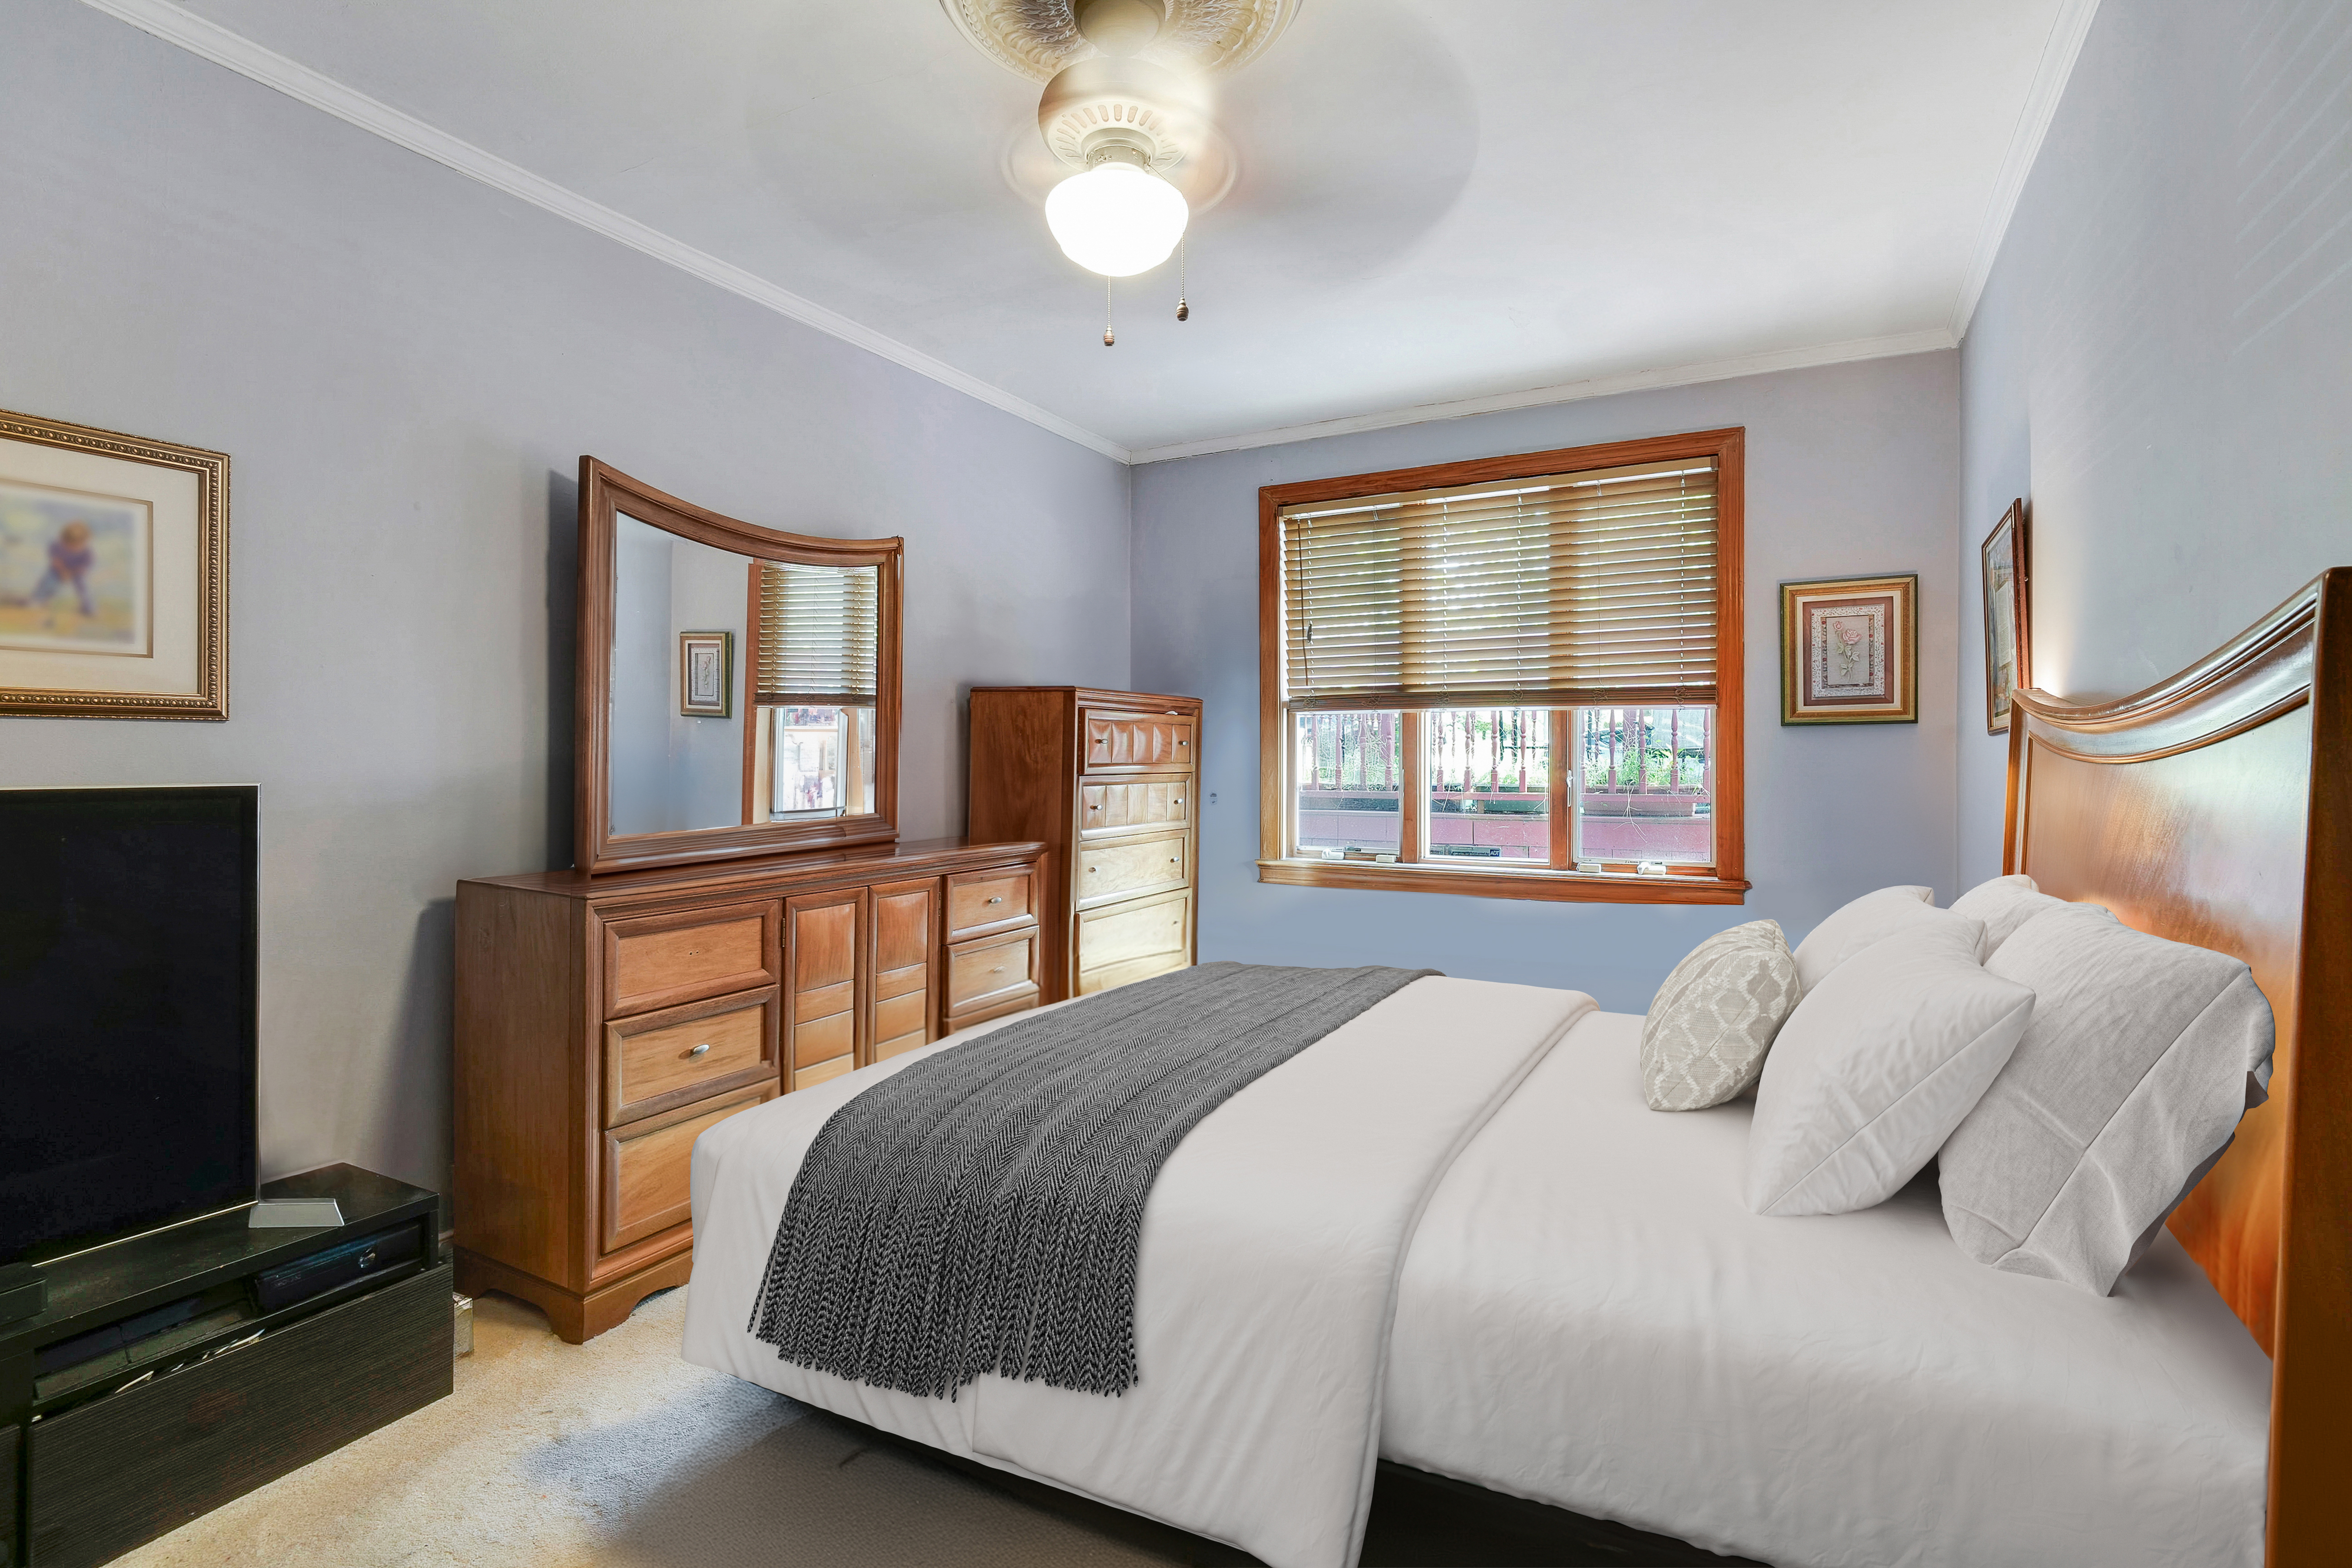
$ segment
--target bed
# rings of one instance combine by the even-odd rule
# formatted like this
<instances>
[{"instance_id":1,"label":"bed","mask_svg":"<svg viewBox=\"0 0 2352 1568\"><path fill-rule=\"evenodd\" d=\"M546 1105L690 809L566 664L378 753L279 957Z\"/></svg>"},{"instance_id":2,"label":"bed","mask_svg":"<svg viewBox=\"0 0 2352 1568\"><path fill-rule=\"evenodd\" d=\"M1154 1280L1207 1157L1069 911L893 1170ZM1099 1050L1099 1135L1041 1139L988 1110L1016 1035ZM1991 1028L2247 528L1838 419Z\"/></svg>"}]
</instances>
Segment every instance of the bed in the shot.
<instances>
[{"instance_id":1,"label":"bed","mask_svg":"<svg viewBox=\"0 0 2352 1568\"><path fill-rule=\"evenodd\" d=\"M687 1356L929 1446L1226 1541L1284 1568L1353 1562L1379 1458L1750 1557L1802 1563L2315 1563L2336 1559L2327 1500L2352 1446L2340 1423L2352 1384L2352 1071L2335 1027L2352 958L2352 572L2334 571L2199 665L2132 698L2084 706L2024 693L2012 730L2007 863L2063 899L2104 904L2136 928L2244 957L2279 1024L2272 1095L2111 1298L1984 1269L1952 1245L1928 1177L1872 1210L1809 1219L1759 1218L1738 1197L1748 1106L1664 1116L1643 1107L1634 1061L1640 1019L1601 1012L1578 993L1433 978L1406 988L1230 1099L1175 1150L1145 1209L1135 1320L1144 1381L1118 1400L989 1377L943 1399L879 1389L784 1363L745 1323L800 1158L828 1116L872 1082L978 1031L736 1116L703 1135L694 1154L696 1259Z\"/></svg>"}]
</instances>

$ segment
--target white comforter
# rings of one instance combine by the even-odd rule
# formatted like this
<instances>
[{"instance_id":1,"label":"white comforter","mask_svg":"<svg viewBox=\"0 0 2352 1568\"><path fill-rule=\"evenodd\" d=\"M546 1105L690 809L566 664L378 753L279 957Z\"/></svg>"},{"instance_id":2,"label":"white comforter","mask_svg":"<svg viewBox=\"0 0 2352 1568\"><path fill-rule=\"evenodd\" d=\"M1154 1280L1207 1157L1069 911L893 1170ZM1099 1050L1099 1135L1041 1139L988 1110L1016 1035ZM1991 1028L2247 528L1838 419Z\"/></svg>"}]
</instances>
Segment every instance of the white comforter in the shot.
<instances>
[{"instance_id":1,"label":"white comforter","mask_svg":"<svg viewBox=\"0 0 2352 1568\"><path fill-rule=\"evenodd\" d=\"M1414 983L1239 1092L1188 1135L1164 1166L1145 1210L1138 1278L1139 1385L1115 1399L984 1377L945 1402L871 1388L783 1363L746 1331L756 1289L800 1160L825 1119L850 1095L923 1055L915 1052L728 1119L698 1140L692 1162L696 1250L684 1350L688 1359L922 1442L1061 1486L1243 1548L1278 1568L1344 1568L1355 1561L1370 1498L1397 1276L1423 1208L1454 1158L1554 1043L1595 1005L1581 993L1430 977ZM961 1048L976 1031L926 1051Z\"/></svg>"},{"instance_id":2,"label":"white comforter","mask_svg":"<svg viewBox=\"0 0 2352 1568\"><path fill-rule=\"evenodd\" d=\"M2105 1299L2062 1283L1990 1270L1961 1253L1946 1229L1931 1178L1870 1211L1801 1218L1756 1217L1739 1198L1750 1108L1745 1102L1681 1115L1646 1110L1636 1061L1641 1018L1593 1013L1556 1047L1454 1166L1424 1216L1402 1275L1383 1417L1385 1458L1777 1564L2034 1568L2253 1568L2262 1562L2271 1363L2168 1233Z\"/></svg>"}]
</instances>

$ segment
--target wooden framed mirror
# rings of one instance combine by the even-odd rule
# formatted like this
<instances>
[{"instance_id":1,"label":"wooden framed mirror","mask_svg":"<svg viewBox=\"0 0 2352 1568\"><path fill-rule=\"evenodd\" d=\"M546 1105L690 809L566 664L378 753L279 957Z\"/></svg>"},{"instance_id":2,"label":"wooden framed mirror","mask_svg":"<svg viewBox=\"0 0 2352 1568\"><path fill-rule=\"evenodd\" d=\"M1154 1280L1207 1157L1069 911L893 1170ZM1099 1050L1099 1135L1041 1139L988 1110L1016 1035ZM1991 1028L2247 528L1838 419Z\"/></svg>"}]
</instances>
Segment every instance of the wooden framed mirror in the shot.
<instances>
[{"instance_id":1,"label":"wooden framed mirror","mask_svg":"<svg viewBox=\"0 0 2352 1568\"><path fill-rule=\"evenodd\" d=\"M574 865L589 873L896 841L903 539L833 539L792 534L727 517L656 490L593 458L581 459Z\"/></svg>"}]
</instances>

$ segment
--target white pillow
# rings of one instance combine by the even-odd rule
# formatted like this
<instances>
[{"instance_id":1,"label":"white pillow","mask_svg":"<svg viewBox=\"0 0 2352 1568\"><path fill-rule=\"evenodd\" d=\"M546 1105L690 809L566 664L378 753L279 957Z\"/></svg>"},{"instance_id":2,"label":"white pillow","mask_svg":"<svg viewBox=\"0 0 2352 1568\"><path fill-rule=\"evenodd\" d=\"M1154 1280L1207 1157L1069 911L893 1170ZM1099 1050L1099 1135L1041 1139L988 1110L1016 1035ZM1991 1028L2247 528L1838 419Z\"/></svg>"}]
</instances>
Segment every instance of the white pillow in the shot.
<instances>
[{"instance_id":1,"label":"white pillow","mask_svg":"<svg viewBox=\"0 0 2352 1568\"><path fill-rule=\"evenodd\" d=\"M2030 919L2050 909L2065 907L2065 901L2041 893L2032 876L2021 873L2000 876L1981 883L1955 899L1950 911L1984 922L1988 931L1984 956L1988 962L2000 946Z\"/></svg>"},{"instance_id":2,"label":"white pillow","mask_svg":"<svg viewBox=\"0 0 2352 1568\"><path fill-rule=\"evenodd\" d=\"M1964 1251L1997 1269L2068 1281L2104 1295L2153 1239L2163 1220L2227 1146L2246 1107L2265 1098L2273 1043L2273 1013L2245 964L2232 956L2134 932L2099 906L2067 904L2028 921L1996 954L1988 972L2033 988L2040 1002L2015 1055L1942 1150L1939 1173L1947 1224Z\"/></svg>"},{"instance_id":3,"label":"white pillow","mask_svg":"<svg viewBox=\"0 0 2352 1568\"><path fill-rule=\"evenodd\" d=\"M1807 995L1781 1030L1764 1067L1749 1135L1745 1198L1752 1211L1770 1215L1830 1214L1868 1207L1894 1195L1925 1166L2006 1064L2035 1008L2031 988L1988 974L1976 958L1982 925L1945 910L1928 915L1855 954Z\"/></svg>"},{"instance_id":4,"label":"white pillow","mask_svg":"<svg viewBox=\"0 0 2352 1568\"><path fill-rule=\"evenodd\" d=\"M1793 951L1801 992L1808 992L1843 960L1926 914L1935 915L1930 887L1906 885L1881 889L1851 901L1821 921Z\"/></svg>"},{"instance_id":5,"label":"white pillow","mask_svg":"<svg viewBox=\"0 0 2352 1568\"><path fill-rule=\"evenodd\" d=\"M1734 1098L1755 1084L1775 1037L1799 998L1795 967L1782 932L1775 921L1762 920L1738 925L1706 939L1674 968L1653 1001L1640 1040L1640 1058L1646 1103L1655 1111L1684 1111L1708 1108Z\"/></svg>"}]
</instances>

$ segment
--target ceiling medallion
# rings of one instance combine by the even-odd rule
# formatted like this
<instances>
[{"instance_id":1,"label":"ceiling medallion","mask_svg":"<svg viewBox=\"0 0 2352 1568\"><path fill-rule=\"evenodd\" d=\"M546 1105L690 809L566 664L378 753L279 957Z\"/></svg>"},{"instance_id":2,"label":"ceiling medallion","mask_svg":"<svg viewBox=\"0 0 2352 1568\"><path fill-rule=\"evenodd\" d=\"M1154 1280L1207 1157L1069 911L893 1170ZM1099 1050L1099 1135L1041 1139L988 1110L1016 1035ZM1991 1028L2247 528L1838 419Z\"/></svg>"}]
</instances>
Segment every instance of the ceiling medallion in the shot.
<instances>
[{"instance_id":1,"label":"ceiling medallion","mask_svg":"<svg viewBox=\"0 0 2352 1568\"><path fill-rule=\"evenodd\" d=\"M1290 24L1302 0L1164 0L1164 19L1143 56L1152 63L1176 69L1217 74L1235 69L1255 58ZM1076 21L1073 0L941 0L942 6L975 47L1014 73L1042 82L1098 51Z\"/></svg>"},{"instance_id":2,"label":"ceiling medallion","mask_svg":"<svg viewBox=\"0 0 2352 1568\"><path fill-rule=\"evenodd\" d=\"M1191 213L1185 196L1168 175L1202 151L1220 152L1213 119L1213 78L1255 59L1295 17L1302 0L940 0L971 42L1009 69L1045 84L1037 113L1044 145L1066 173L1045 200L1047 225L1068 258L1110 280L1151 270L1179 253ZM1179 321L1192 314L1180 280ZM1102 340L1108 348L1117 340L1108 320Z\"/></svg>"}]
</instances>

